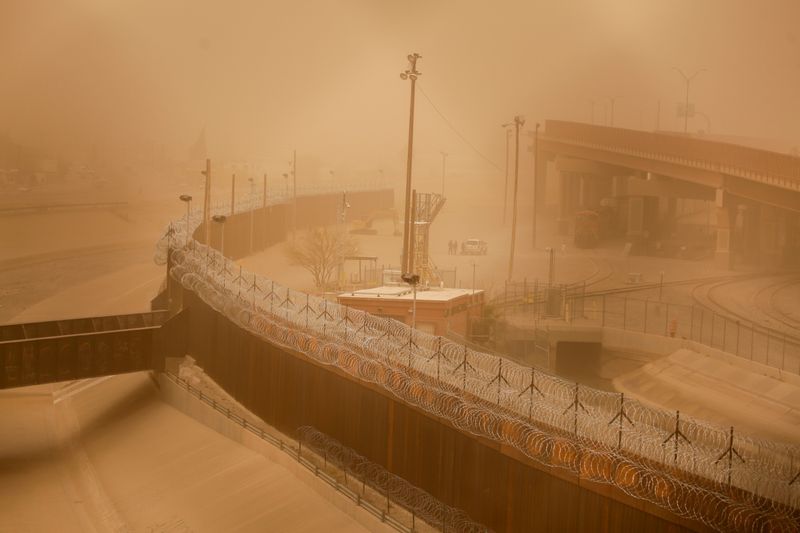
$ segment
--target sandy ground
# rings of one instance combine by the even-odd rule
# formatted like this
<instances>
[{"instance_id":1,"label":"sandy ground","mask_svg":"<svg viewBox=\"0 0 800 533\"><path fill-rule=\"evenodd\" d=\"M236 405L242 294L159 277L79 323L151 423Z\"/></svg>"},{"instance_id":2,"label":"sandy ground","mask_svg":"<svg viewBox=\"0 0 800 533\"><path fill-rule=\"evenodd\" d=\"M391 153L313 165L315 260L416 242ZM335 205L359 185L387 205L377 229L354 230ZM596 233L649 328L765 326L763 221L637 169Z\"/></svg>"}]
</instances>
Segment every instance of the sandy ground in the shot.
<instances>
[{"instance_id":1,"label":"sandy ground","mask_svg":"<svg viewBox=\"0 0 800 533\"><path fill-rule=\"evenodd\" d=\"M204 427L159 400L153 382L145 375L129 375L93 381L87 389L81 382L0 391L0 532L101 531L191 532L195 531L362 531L359 525L281 467ZM0 322L4 323L146 311L166 272L152 261L154 246L169 219L182 215L180 202L148 201L113 212L103 209L2 215L0 263Z\"/></svg>"},{"instance_id":2,"label":"sandy ground","mask_svg":"<svg viewBox=\"0 0 800 533\"><path fill-rule=\"evenodd\" d=\"M315 494L285 471L189 419L157 400L151 382L140 375L106 379L84 390L61 390L68 396L56 404L52 393L62 385L0 392L0 531L164 531L277 530L288 531L359 530L330 505L317 502ZM183 214L180 202L156 198L119 208L3 215L0 227L0 322L5 323L147 310L163 275L163 268L152 264L153 247L168 221ZM646 401L724 424L734 423L760 435L797 440L796 393L749 373L722 380L719 364L671 358L655 360L643 354L605 353L601 358L566 369L570 379L608 390L623 390ZM494 186L466 182L456 187L431 231L431 257L439 267L457 269L457 285L471 287L474 270L477 288L501 290L508 273L510 225L502 226L502 198L494 194ZM556 282L605 278L604 284L622 283L628 272L641 272L647 281L655 281L662 269L673 279L714 275L708 263L624 257L618 244L592 251L579 250L551 232L553 226L541 222L537 249L530 248L529 214L521 208L514 279L547 277L547 245L556 247ZM297 289L312 289L308 273L287 263L282 245L241 261L244 266ZM358 236L360 254L379 256L378 264L398 264L401 238L391 236L392 224L378 225L379 236ZM489 242L488 256L448 256L447 240L475 237Z\"/></svg>"},{"instance_id":3,"label":"sandy ground","mask_svg":"<svg viewBox=\"0 0 800 533\"><path fill-rule=\"evenodd\" d=\"M0 531L30 532L39 531L156 531L173 532L264 531L365 531L356 522L294 477L289 471L189 418L162 402L150 374L142 373L95 380L88 387L84 384L39 386L0 392Z\"/></svg>"},{"instance_id":4,"label":"sandy ground","mask_svg":"<svg viewBox=\"0 0 800 533\"><path fill-rule=\"evenodd\" d=\"M734 425L737 430L754 435L786 442L800 443L800 385L763 375L687 350L680 350L668 356L649 363L634 371L623 374L612 380L615 388L646 403L668 409L687 413L697 419L710 421L722 426Z\"/></svg>"}]
</instances>

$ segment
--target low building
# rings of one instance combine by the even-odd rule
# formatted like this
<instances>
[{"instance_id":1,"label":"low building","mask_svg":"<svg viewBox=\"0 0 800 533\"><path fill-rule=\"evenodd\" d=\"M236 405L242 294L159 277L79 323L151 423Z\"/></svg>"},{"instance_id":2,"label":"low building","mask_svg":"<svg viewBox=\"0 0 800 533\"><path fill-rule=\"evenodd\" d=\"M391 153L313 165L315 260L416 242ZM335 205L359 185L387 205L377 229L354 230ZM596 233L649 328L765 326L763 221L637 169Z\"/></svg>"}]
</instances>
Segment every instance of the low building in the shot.
<instances>
[{"instance_id":1,"label":"low building","mask_svg":"<svg viewBox=\"0 0 800 533\"><path fill-rule=\"evenodd\" d=\"M416 329L436 335L444 335L449 331L468 337L471 320L479 318L482 314L484 302L484 291L458 288L431 288L416 290ZM414 295L411 286L383 286L338 294L337 300L340 304L379 316L392 318L411 326L414 310Z\"/></svg>"}]
</instances>

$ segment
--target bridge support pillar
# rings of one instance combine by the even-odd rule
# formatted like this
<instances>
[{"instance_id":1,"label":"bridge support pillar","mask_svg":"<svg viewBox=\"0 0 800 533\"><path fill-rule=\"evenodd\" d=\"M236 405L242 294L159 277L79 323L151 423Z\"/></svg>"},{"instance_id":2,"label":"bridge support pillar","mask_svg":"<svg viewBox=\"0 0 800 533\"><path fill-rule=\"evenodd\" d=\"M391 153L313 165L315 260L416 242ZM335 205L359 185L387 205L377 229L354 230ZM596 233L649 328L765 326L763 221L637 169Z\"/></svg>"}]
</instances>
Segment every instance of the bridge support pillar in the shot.
<instances>
[{"instance_id":1,"label":"bridge support pillar","mask_svg":"<svg viewBox=\"0 0 800 533\"><path fill-rule=\"evenodd\" d=\"M785 224L782 223L784 218L782 212L773 207L765 205L761 205L759 210L760 214L759 227L760 238L758 240L760 247L760 259L759 263L762 268L774 269L782 266L781 250L783 250L785 245Z\"/></svg>"},{"instance_id":2,"label":"bridge support pillar","mask_svg":"<svg viewBox=\"0 0 800 533\"><path fill-rule=\"evenodd\" d=\"M570 227L571 204L572 190L572 177L571 172L559 171L559 207L557 223L557 227L558 235L568 235Z\"/></svg>"},{"instance_id":3,"label":"bridge support pillar","mask_svg":"<svg viewBox=\"0 0 800 533\"><path fill-rule=\"evenodd\" d=\"M732 219L735 212L732 208L734 208L722 189L718 189L716 197L716 245L714 258L716 267L722 269L729 270L733 270L732 237Z\"/></svg>"},{"instance_id":4,"label":"bridge support pillar","mask_svg":"<svg viewBox=\"0 0 800 533\"><path fill-rule=\"evenodd\" d=\"M644 214L645 206L644 197L638 196L630 196L627 203L628 207L626 230L626 237L628 240L637 241L643 237L644 229Z\"/></svg>"}]
</instances>

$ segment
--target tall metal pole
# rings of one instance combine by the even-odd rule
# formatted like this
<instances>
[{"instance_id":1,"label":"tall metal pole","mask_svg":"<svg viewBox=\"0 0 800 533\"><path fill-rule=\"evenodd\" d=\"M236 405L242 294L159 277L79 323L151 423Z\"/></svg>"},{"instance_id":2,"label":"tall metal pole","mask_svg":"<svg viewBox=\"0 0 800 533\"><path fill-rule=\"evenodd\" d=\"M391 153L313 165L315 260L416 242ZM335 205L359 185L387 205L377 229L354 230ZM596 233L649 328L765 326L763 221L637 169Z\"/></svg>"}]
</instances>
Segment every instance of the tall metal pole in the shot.
<instances>
[{"instance_id":1,"label":"tall metal pole","mask_svg":"<svg viewBox=\"0 0 800 533\"><path fill-rule=\"evenodd\" d=\"M505 132L505 141L506 145L505 158L505 179L504 192L503 215L503 226L506 222L507 218L508 190L509 172L509 142L511 130L507 128L513 124L507 123L502 125Z\"/></svg>"},{"instance_id":2,"label":"tall metal pole","mask_svg":"<svg viewBox=\"0 0 800 533\"><path fill-rule=\"evenodd\" d=\"M442 156L442 192L441 194L443 198L444 196L445 185L446 167L446 159L449 155L445 152L440 152Z\"/></svg>"},{"instance_id":3,"label":"tall metal pole","mask_svg":"<svg viewBox=\"0 0 800 533\"><path fill-rule=\"evenodd\" d=\"M263 202L262 207L266 209L267 203L267 175L268 174L264 173L263 178Z\"/></svg>"},{"instance_id":4,"label":"tall metal pole","mask_svg":"<svg viewBox=\"0 0 800 533\"><path fill-rule=\"evenodd\" d=\"M475 277L476 267L476 263L474 260L472 263L473 270L472 281L472 293L474 296L475 292Z\"/></svg>"},{"instance_id":5,"label":"tall metal pole","mask_svg":"<svg viewBox=\"0 0 800 533\"><path fill-rule=\"evenodd\" d=\"M211 183L211 161L207 157L206 162L206 170L200 172L205 176L204 199L203 215L204 233L204 244L208 246L210 243L210 195L211 189L210 185Z\"/></svg>"},{"instance_id":6,"label":"tall metal pole","mask_svg":"<svg viewBox=\"0 0 800 533\"><path fill-rule=\"evenodd\" d=\"M230 214L233 215L235 211L235 191L236 175L235 172L232 176L231 198L231 203Z\"/></svg>"},{"instance_id":7,"label":"tall metal pole","mask_svg":"<svg viewBox=\"0 0 800 533\"><path fill-rule=\"evenodd\" d=\"M249 214L250 221L249 236L249 252L251 255L253 251L254 241L254 214L255 204L254 189L255 185L253 177L249 177L248 180L250 184Z\"/></svg>"},{"instance_id":8,"label":"tall metal pole","mask_svg":"<svg viewBox=\"0 0 800 533\"><path fill-rule=\"evenodd\" d=\"M297 175L296 170L296 163L297 159L296 154L296 148L293 152L292 174L293 178L293 192L292 215L292 238L294 239L296 234L297 212L297 183L296 179Z\"/></svg>"},{"instance_id":9,"label":"tall metal pole","mask_svg":"<svg viewBox=\"0 0 800 533\"><path fill-rule=\"evenodd\" d=\"M410 64L410 68L402 72L400 76L402 80L411 79L408 139L407 154L407 164L405 196L405 204L404 208L405 212L403 245L402 264L402 268L404 272L410 272L411 261L410 252L413 223L411 219L411 191L412 169L413 138L415 96L415 84L417 79L421 74L416 67L417 62L422 56L416 53L407 55Z\"/></svg>"},{"instance_id":10,"label":"tall metal pole","mask_svg":"<svg viewBox=\"0 0 800 533\"><path fill-rule=\"evenodd\" d=\"M610 122L610 126L614 127L615 105L615 101L620 97L614 96L616 97L609 97L610 102L611 106Z\"/></svg>"},{"instance_id":11,"label":"tall metal pole","mask_svg":"<svg viewBox=\"0 0 800 533\"><path fill-rule=\"evenodd\" d=\"M532 234L532 246L535 250L537 242L537 205L539 202L538 198L539 194L538 186L539 180L539 161L538 140L540 124L536 123L534 134L534 183L533 188L534 192L533 205Z\"/></svg>"},{"instance_id":12,"label":"tall metal pole","mask_svg":"<svg viewBox=\"0 0 800 533\"><path fill-rule=\"evenodd\" d=\"M515 135L515 158L514 181L514 185L512 205L512 227L509 264L507 280L511 281L513 273L515 245L516 230L517 208L518 177L519 171L519 129L526 122L520 115L514 117Z\"/></svg>"},{"instance_id":13,"label":"tall metal pole","mask_svg":"<svg viewBox=\"0 0 800 533\"><path fill-rule=\"evenodd\" d=\"M706 71L706 69L700 69L695 72L690 76L688 76L680 69L673 67L673 70L675 70L683 77L686 86L685 89L684 117L684 133L688 133L689 102L689 94L690 84L693 79L701 72Z\"/></svg>"}]
</instances>

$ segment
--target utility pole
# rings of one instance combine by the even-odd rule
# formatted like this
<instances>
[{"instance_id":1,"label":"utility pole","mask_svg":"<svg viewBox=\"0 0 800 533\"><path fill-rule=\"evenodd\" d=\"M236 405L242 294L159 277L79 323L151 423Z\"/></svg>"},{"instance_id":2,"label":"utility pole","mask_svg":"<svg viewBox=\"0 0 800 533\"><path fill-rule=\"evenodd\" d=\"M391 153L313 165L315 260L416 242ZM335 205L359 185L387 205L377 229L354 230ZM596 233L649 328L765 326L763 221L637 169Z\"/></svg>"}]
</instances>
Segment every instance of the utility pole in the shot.
<instances>
[{"instance_id":1,"label":"utility pole","mask_svg":"<svg viewBox=\"0 0 800 533\"><path fill-rule=\"evenodd\" d=\"M443 198L444 196L445 183L446 167L446 159L448 156L447 152L443 152L443 151L439 153L442 155L442 192L441 194Z\"/></svg>"},{"instance_id":2,"label":"utility pole","mask_svg":"<svg viewBox=\"0 0 800 533\"><path fill-rule=\"evenodd\" d=\"M691 82L698 74L707 70L708 69L700 69L694 72L691 76L687 76L682 70L675 67L673 67L683 78L685 82L685 93L684 116L684 133L688 133L689 102L689 91Z\"/></svg>"},{"instance_id":3,"label":"utility pole","mask_svg":"<svg viewBox=\"0 0 800 533\"><path fill-rule=\"evenodd\" d=\"M537 122L535 126L534 135L534 143L533 150L534 164L533 205L532 234L532 246L535 250L537 239L537 208L539 192L538 188L539 178L539 160L538 141L540 124Z\"/></svg>"},{"instance_id":4,"label":"utility pole","mask_svg":"<svg viewBox=\"0 0 800 533\"><path fill-rule=\"evenodd\" d=\"M293 186L292 218L292 236L293 240L296 236L297 210L297 192L296 169L296 163L297 159L296 154L296 148L293 152L292 168Z\"/></svg>"},{"instance_id":5,"label":"utility pole","mask_svg":"<svg viewBox=\"0 0 800 533\"><path fill-rule=\"evenodd\" d=\"M512 230L511 237L510 256L507 280L511 281L513 273L515 245L516 229L517 207L518 178L519 172L519 128L525 124L525 119L518 115L514 117L515 135L515 154L514 185L512 207Z\"/></svg>"},{"instance_id":6,"label":"utility pole","mask_svg":"<svg viewBox=\"0 0 800 533\"><path fill-rule=\"evenodd\" d=\"M408 134L405 203L404 209L405 213L403 242L402 263L402 267L403 273L409 273L411 262L410 251L412 235L413 223L411 219L411 192L412 170L413 138L415 97L415 85L416 81L421 74L417 69L417 62L422 56L417 53L412 53L407 56L410 68L400 73L401 80L411 79L410 98L409 125Z\"/></svg>"},{"instance_id":7,"label":"utility pole","mask_svg":"<svg viewBox=\"0 0 800 533\"><path fill-rule=\"evenodd\" d=\"M203 215L204 233L204 244L208 246L210 242L210 194L211 190L210 186L211 180L211 161L207 157L206 162L206 169L200 173L205 176Z\"/></svg>"},{"instance_id":8,"label":"utility pole","mask_svg":"<svg viewBox=\"0 0 800 533\"><path fill-rule=\"evenodd\" d=\"M609 97L610 105L611 103L610 125L612 127L614 127L615 107L615 101L621 97L615 96L613 97Z\"/></svg>"},{"instance_id":9,"label":"utility pole","mask_svg":"<svg viewBox=\"0 0 800 533\"><path fill-rule=\"evenodd\" d=\"M656 119L655 131L658 132L660 129L660 125L661 105L661 100L659 99L658 101Z\"/></svg>"},{"instance_id":10,"label":"utility pole","mask_svg":"<svg viewBox=\"0 0 800 533\"><path fill-rule=\"evenodd\" d=\"M509 171L509 142L511 131L509 128L514 123L505 123L500 126L504 128L505 134L505 142L506 146L505 159L505 181L504 192L503 215L503 225L505 225L507 218L508 191Z\"/></svg>"},{"instance_id":11,"label":"utility pole","mask_svg":"<svg viewBox=\"0 0 800 533\"><path fill-rule=\"evenodd\" d=\"M231 203L230 214L233 215L235 211L235 191L236 175L235 172L232 176L231 200Z\"/></svg>"}]
</instances>

